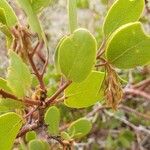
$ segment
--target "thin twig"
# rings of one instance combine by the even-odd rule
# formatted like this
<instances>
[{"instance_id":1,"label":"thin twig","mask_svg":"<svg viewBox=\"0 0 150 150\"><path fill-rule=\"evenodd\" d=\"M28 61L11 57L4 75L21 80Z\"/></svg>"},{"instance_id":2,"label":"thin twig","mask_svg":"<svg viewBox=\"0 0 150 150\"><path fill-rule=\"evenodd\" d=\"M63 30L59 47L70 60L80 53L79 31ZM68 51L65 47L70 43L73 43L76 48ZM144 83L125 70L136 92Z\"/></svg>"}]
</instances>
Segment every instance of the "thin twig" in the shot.
<instances>
[{"instance_id":1,"label":"thin twig","mask_svg":"<svg viewBox=\"0 0 150 150\"><path fill-rule=\"evenodd\" d=\"M60 142L60 146L61 144L63 148L65 145L61 139L59 138L61 137L53 136L47 136L48 139L52 139L58 142L59 144Z\"/></svg>"},{"instance_id":2,"label":"thin twig","mask_svg":"<svg viewBox=\"0 0 150 150\"><path fill-rule=\"evenodd\" d=\"M38 40L38 42L31 52L30 53L31 56L33 57L37 50L39 46L40 42Z\"/></svg>"},{"instance_id":3,"label":"thin twig","mask_svg":"<svg viewBox=\"0 0 150 150\"><path fill-rule=\"evenodd\" d=\"M106 63L103 63L95 65L95 67L101 67L106 65Z\"/></svg>"},{"instance_id":4,"label":"thin twig","mask_svg":"<svg viewBox=\"0 0 150 150\"><path fill-rule=\"evenodd\" d=\"M137 89L129 88L125 88L124 90L124 94L128 94L140 96L148 100L150 100L150 95L147 93Z\"/></svg>"},{"instance_id":5,"label":"thin twig","mask_svg":"<svg viewBox=\"0 0 150 150\"><path fill-rule=\"evenodd\" d=\"M98 59L102 56L105 51L105 48L104 50L106 43L106 39L104 39L99 49L97 54L96 59Z\"/></svg>"},{"instance_id":6,"label":"thin twig","mask_svg":"<svg viewBox=\"0 0 150 150\"><path fill-rule=\"evenodd\" d=\"M45 72L48 65L49 59L49 49L47 49L47 58L44 64L43 69L40 75L41 77L42 79L43 77Z\"/></svg>"},{"instance_id":7,"label":"thin twig","mask_svg":"<svg viewBox=\"0 0 150 150\"><path fill-rule=\"evenodd\" d=\"M71 84L71 81L68 81L60 87L47 101L46 104L48 107L52 102L53 104L53 100L54 102L56 98Z\"/></svg>"},{"instance_id":8,"label":"thin twig","mask_svg":"<svg viewBox=\"0 0 150 150\"><path fill-rule=\"evenodd\" d=\"M138 126L138 127L133 124L127 120L123 118L113 114L113 113L110 112L106 110L104 110L105 114L106 114L111 117L113 117L118 120L122 122L133 129L134 131L138 132L142 132L146 134L149 134L150 136L150 131L147 129L141 126Z\"/></svg>"},{"instance_id":9,"label":"thin twig","mask_svg":"<svg viewBox=\"0 0 150 150\"><path fill-rule=\"evenodd\" d=\"M36 55L40 58L43 63L43 65L46 61L44 56L41 52L40 50L36 52Z\"/></svg>"},{"instance_id":10,"label":"thin twig","mask_svg":"<svg viewBox=\"0 0 150 150\"><path fill-rule=\"evenodd\" d=\"M0 89L0 94L2 97L3 98L8 98L19 101L23 101L19 99L14 95L5 91L2 89Z\"/></svg>"},{"instance_id":11,"label":"thin twig","mask_svg":"<svg viewBox=\"0 0 150 150\"><path fill-rule=\"evenodd\" d=\"M142 81L132 86L132 88L139 88L145 85L149 85L150 83L150 78L147 79Z\"/></svg>"},{"instance_id":12,"label":"thin twig","mask_svg":"<svg viewBox=\"0 0 150 150\"><path fill-rule=\"evenodd\" d=\"M11 101L11 99L16 101L24 103L32 106L35 105L41 105L41 103L40 102L31 100L27 98L21 99L20 99L14 95L5 91L1 89L0 90L0 94L2 97L3 98L7 100L8 97Z\"/></svg>"},{"instance_id":13,"label":"thin twig","mask_svg":"<svg viewBox=\"0 0 150 150\"><path fill-rule=\"evenodd\" d=\"M39 106L36 107L29 112L29 113L24 116L24 118L26 118L30 116L37 110L38 110Z\"/></svg>"},{"instance_id":14,"label":"thin twig","mask_svg":"<svg viewBox=\"0 0 150 150\"><path fill-rule=\"evenodd\" d=\"M89 118L93 116L100 111L106 109L111 108L107 106L99 106L97 107L87 114L86 117Z\"/></svg>"},{"instance_id":15,"label":"thin twig","mask_svg":"<svg viewBox=\"0 0 150 150\"><path fill-rule=\"evenodd\" d=\"M45 85L43 80L42 77L37 69L33 60L32 56L30 54L28 55L29 61L34 72L40 84L41 89L44 90L45 90Z\"/></svg>"},{"instance_id":16,"label":"thin twig","mask_svg":"<svg viewBox=\"0 0 150 150\"><path fill-rule=\"evenodd\" d=\"M25 126L22 128L17 136L17 138L20 137L24 136L27 132L34 130L40 127L39 126L39 125L35 123L31 125L30 124L27 126Z\"/></svg>"},{"instance_id":17,"label":"thin twig","mask_svg":"<svg viewBox=\"0 0 150 150\"><path fill-rule=\"evenodd\" d=\"M55 105L60 103L64 101L64 100L68 98L64 96L61 97L56 99L50 104L52 105L56 104Z\"/></svg>"},{"instance_id":18,"label":"thin twig","mask_svg":"<svg viewBox=\"0 0 150 150\"><path fill-rule=\"evenodd\" d=\"M136 110L126 106L122 105L121 106L120 104L119 109L121 109L128 113L132 113L138 116L139 117L141 117L147 120L150 120L150 116L144 114L137 111Z\"/></svg>"}]
</instances>

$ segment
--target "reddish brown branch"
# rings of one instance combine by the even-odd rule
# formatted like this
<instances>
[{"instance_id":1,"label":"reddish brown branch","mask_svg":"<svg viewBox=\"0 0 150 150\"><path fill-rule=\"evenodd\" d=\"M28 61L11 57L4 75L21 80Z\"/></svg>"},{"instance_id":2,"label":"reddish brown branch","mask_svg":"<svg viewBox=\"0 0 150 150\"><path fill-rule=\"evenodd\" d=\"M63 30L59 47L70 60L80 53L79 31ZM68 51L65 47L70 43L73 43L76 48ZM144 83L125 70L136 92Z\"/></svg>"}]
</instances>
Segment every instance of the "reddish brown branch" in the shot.
<instances>
[{"instance_id":1,"label":"reddish brown branch","mask_svg":"<svg viewBox=\"0 0 150 150\"><path fill-rule=\"evenodd\" d=\"M138 116L139 117L141 117L145 119L150 120L150 116L146 115L135 110L129 107L122 105L121 105L118 107L128 113L132 113Z\"/></svg>"},{"instance_id":2,"label":"reddish brown branch","mask_svg":"<svg viewBox=\"0 0 150 150\"><path fill-rule=\"evenodd\" d=\"M27 132L34 130L40 127L39 126L38 124L33 124L31 125L30 125L23 127L17 136L17 138L24 136Z\"/></svg>"},{"instance_id":3,"label":"reddish brown branch","mask_svg":"<svg viewBox=\"0 0 150 150\"><path fill-rule=\"evenodd\" d=\"M36 107L29 112L29 113L24 116L24 118L26 118L30 116L37 110L38 110L39 106Z\"/></svg>"},{"instance_id":4,"label":"reddish brown branch","mask_svg":"<svg viewBox=\"0 0 150 150\"><path fill-rule=\"evenodd\" d=\"M71 81L68 81L60 87L47 101L46 104L47 106L51 104L51 102L52 104L54 100L67 88L71 83Z\"/></svg>"},{"instance_id":5,"label":"reddish brown branch","mask_svg":"<svg viewBox=\"0 0 150 150\"><path fill-rule=\"evenodd\" d=\"M23 101L24 103L30 105L31 106L36 105L37 106L41 106L43 104L39 101L31 100L27 98L26 97Z\"/></svg>"},{"instance_id":6,"label":"reddish brown branch","mask_svg":"<svg viewBox=\"0 0 150 150\"><path fill-rule=\"evenodd\" d=\"M42 51L37 51L36 53L39 58L40 58L43 63L47 62L46 61L44 55L40 52Z\"/></svg>"},{"instance_id":7,"label":"reddish brown branch","mask_svg":"<svg viewBox=\"0 0 150 150\"><path fill-rule=\"evenodd\" d=\"M143 86L150 85L150 78L147 79L142 81L132 86L134 88L139 88Z\"/></svg>"},{"instance_id":8,"label":"reddish brown branch","mask_svg":"<svg viewBox=\"0 0 150 150\"><path fill-rule=\"evenodd\" d=\"M33 59L32 55L28 54L29 61L34 72L40 84L41 89L44 90L45 90L45 85L43 80L42 77L37 69L33 60Z\"/></svg>"},{"instance_id":9,"label":"reddish brown branch","mask_svg":"<svg viewBox=\"0 0 150 150\"><path fill-rule=\"evenodd\" d=\"M36 52L36 55L39 51L40 50L43 48L44 44L44 42L43 41L39 41L36 45L32 52L31 51L32 58Z\"/></svg>"},{"instance_id":10,"label":"reddish brown branch","mask_svg":"<svg viewBox=\"0 0 150 150\"><path fill-rule=\"evenodd\" d=\"M27 104L31 106L36 105L40 106L41 104L42 103L38 101L34 101L27 98L23 99L20 99L14 95L5 91L1 89L0 90L0 94L2 97L2 98L6 99L7 98L17 101Z\"/></svg>"},{"instance_id":11,"label":"reddish brown branch","mask_svg":"<svg viewBox=\"0 0 150 150\"><path fill-rule=\"evenodd\" d=\"M5 91L1 89L0 90L0 95L4 98L8 98L13 99L18 101L22 101L19 99L14 95Z\"/></svg>"},{"instance_id":12,"label":"reddish brown branch","mask_svg":"<svg viewBox=\"0 0 150 150\"><path fill-rule=\"evenodd\" d=\"M126 88L125 90L124 88L124 94L128 94L140 96L148 100L150 100L150 95L147 93L137 89L129 88L131 89Z\"/></svg>"},{"instance_id":13,"label":"reddish brown branch","mask_svg":"<svg viewBox=\"0 0 150 150\"><path fill-rule=\"evenodd\" d=\"M102 56L105 51L106 40L103 40L103 41L99 49L97 54L96 59L98 59Z\"/></svg>"}]
</instances>

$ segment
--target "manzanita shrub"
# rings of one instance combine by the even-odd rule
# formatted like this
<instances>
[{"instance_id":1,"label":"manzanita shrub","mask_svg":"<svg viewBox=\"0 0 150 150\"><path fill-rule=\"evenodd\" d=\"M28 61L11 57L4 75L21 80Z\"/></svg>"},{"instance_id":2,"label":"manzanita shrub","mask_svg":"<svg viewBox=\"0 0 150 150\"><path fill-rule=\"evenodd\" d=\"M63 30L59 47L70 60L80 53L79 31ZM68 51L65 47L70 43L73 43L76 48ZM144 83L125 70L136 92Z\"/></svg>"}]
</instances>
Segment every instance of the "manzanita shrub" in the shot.
<instances>
[{"instance_id":1,"label":"manzanita shrub","mask_svg":"<svg viewBox=\"0 0 150 150\"><path fill-rule=\"evenodd\" d=\"M116 0L106 15L103 25L103 41L101 45L97 43L95 37L86 29L78 27L76 8L76 0L68 0L67 5L69 25L69 30L68 35L64 35L56 48L54 59L55 65L54 65L58 75L51 77L51 72L48 53L46 59L41 54L42 48L50 51L47 42L47 38L41 25L39 18L40 12L46 7L50 5L51 0L16 0L24 12L26 16L28 24L27 26L21 24L14 11L6 0L0 0L0 30L6 35L6 43L8 52L9 64L8 70L6 78L0 78L0 109L1 113L0 120L0 150L11 150L14 146L24 150L50 150L52 146L48 143L49 139L53 139L60 144L60 148L67 149L74 149L74 141L80 139L88 134L92 127L92 122L84 116L63 126L63 115L59 109L59 104L72 108L86 108L97 103L110 107L115 111L123 96L123 92L121 84L121 79L115 69L130 69L150 63L150 36L145 33L142 24L139 20L144 9L145 4L144 0ZM53 87L49 86L49 78L53 78L53 82L59 83L57 87ZM34 56L41 58L40 68ZM40 138L39 134L44 134L43 138ZM56 90L54 93L52 88Z\"/></svg>"}]
</instances>

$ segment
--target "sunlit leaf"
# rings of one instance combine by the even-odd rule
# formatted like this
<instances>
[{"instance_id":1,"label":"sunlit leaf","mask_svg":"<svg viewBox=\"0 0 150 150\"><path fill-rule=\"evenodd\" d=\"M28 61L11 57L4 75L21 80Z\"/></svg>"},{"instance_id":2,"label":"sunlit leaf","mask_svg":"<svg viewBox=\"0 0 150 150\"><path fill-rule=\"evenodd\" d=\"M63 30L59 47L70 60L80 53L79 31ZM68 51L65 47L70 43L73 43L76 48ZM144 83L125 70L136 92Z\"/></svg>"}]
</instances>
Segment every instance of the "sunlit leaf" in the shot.
<instances>
[{"instance_id":1,"label":"sunlit leaf","mask_svg":"<svg viewBox=\"0 0 150 150\"><path fill-rule=\"evenodd\" d=\"M30 141L29 144L29 150L50 150L48 143L46 141L38 140L35 139L35 140Z\"/></svg>"},{"instance_id":2,"label":"sunlit leaf","mask_svg":"<svg viewBox=\"0 0 150 150\"><path fill-rule=\"evenodd\" d=\"M30 141L36 139L36 135L37 136L35 131L29 131L28 133L27 131L25 138L28 143Z\"/></svg>"},{"instance_id":3,"label":"sunlit leaf","mask_svg":"<svg viewBox=\"0 0 150 150\"><path fill-rule=\"evenodd\" d=\"M64 103L69 107L77 108L81 108L88 107L95 104L96 102L100 101L103 97L102 90L103 92L102 87L101 88L104 78L104 73L94 71L88 76L89 77L82 82L80 83L73 83L65 90L65 94L66 98Z\"/></svg>"},{"instance_id":4,"label":"sunlit leaf","mask_svg":"<svg viewBox=\"0 0 150 150\"><path fill-rule=\"evenodd\" d=\"M18 108L23 108L23 103L16 101L15 100L6 98L7 99L1 98L0 99L0 111L3 111L14 110ZM1 78L0 79L0 89L4 90L5 92L12 93L11 89L8 87L7 82L5 79Z\"/></svg>"},{"instance_id":5,"label":"sunlit leaf","mask_svg":"<svg viewBox=\"0 0 150 150\"><path fill-rule=\"evenodd\" d=\"M0 8L0 23L7 25L7 23L5 13L3 8Z\"/></svg>"},{"instance_id":6,"label":"sunlit leaf","mask_svg":"<svg viewBox=\"0 0 150 150\"><path fill-rule=\"evenodd\" d=\"M45 119L44 117L45 122L48 126L48 130L51 135L58 135L59 129L60 115L59 109L57 107L53 106L49 108L45 114Z\"/></svg>"},{"instance_id":7,"label":"sunlit leaf","mask_svg":"<svg viewBox=\"0 0 150 150\"><path fill-rule=\"evenodd\" d=\"M61 38L56 48L54 56L55 66L58 73L60 73L60 67L58 59L59 54L59 50L60 46L65 39L67 37L65 36Z\"/></svg>"},{"instance_id":8,"label":"sunlit leaf","mask_svg":"<svg viewBox=\"0 0 150 150\"><path fill-rule=\"evenodd\" d=\"M8 110L12 111L16 109L23 109L24 107L23 103L21 102L16 101L12 99L10 99L6 98L8 99L0 98L0 107L2 108L6 108L4 110L0 109L0 111L5 111L3 110L8 111Z\"/></svg>"},{"instance_id":9,"label":"sunlit leaf","mask_svg":"<svg viewBox=\"0 0 150 150\"><path fill-rule=\"evenodd\" d=\"M113 33L109 40L107 44L106 55L107 58L109 62L110 63L116 67L119 68L124 69L128 69L133 68L138 66L142 66L150 62L150 49L149 51L150 45L150 36L146 35L143 30L142 25L141 23L137 22L133 23L130 23L125 25L121 27Z\"/></svg>"},{"instance_id":10,"label":"sunlit leaf","mask_svg":"<svg viewBox=\"0 0 150 150\"><path fill-rule=\"evenodd\" d=\"M8 114L1 115L0 118L0 149L3 150L10 150L12 147L15 139L22 125L22 119L15 113L6 113Z\"/></svg>"},{"instance_id":11,"label":"sunlit leaf","mask_svg":"<svg viewBox=\"0 0 150 150\"><path fill-rule=\"evenodd\" d=\"M20 97L24 97L29 89L31 85L32 81L32 77L28 67L27 66L19 56L14 52L10 50L9 55L10 59L10 63L9 65L7 79L8 85L16 96Z\"/></svg>"},{"instance_id":12,"label":"sunlit leaf","mask_svg":"<svg viewBox=\"0 0 150 150\"><path fill-rule=\"evenodd\" d=\"M106 37L113 33L117 28L124 24L136 21L139 19L144 9L144 0L116 0L108 12L108 13L105 19L103 27L103 30Z\"/></svg>"},{"instance_id":13,"label":"sunlit leaf","mask_svg":"<svg viewBox=\"0 0 150 150\"><path fill-rule=\"evenodd\" d=\"M88 134L90 131L92 127L92 125L90 121L89 121L85 118L81 118L77 120L73 122L72 122L68 129L68 133L71 135L72 135L73 138L80 138Z\"/></svg>"},{"instance_id":14,"label":"sunlit leaf","mask_svg":"<svg viewBox=\"0 0 150 150\"><path fill-rule=\"evenodd\" d=\"M11 92L10 93L12 92L10 88L8 87L7 82L6 80L0 77L0 89L2 89L7 92Z\"/></svg>"},{"instance_id":15,"label":"sunlit leaf","mask_svg":"<svg viewBox=\"0 0 150 150\"><path fill-rule=\"evenodd\" d=\"M64 39L64 40L60 46L59 51L59 63L61 71L66 77L67 78L75 82L80 82L84 80L85 80L92 70L95 60L96 56L96 52L97 46L96 41L92 34L88 31L85 29L78 29L72 34Z\"/></svg>"}]
</instances>

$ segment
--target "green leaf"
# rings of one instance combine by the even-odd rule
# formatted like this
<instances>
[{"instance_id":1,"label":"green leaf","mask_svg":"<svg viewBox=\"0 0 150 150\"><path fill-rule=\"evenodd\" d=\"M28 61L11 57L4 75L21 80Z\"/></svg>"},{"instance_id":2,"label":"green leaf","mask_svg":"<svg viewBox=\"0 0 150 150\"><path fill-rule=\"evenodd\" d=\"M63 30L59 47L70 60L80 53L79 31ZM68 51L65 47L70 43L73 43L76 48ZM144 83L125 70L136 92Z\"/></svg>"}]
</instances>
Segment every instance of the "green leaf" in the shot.
<instances>
[{"instance_id":1,"label":"green leaf","mask_svg":"<svg viewBox=\"0 0 150 150\"><path fill-rule=\"evenodd\" d=\"M4 111L13 110L20 108L23 108L23 103L10 99L8 99L0 98L0 111ZM2 89L7 92L10 93L12 93L11 89L8 87L7 82L5 79L1 78L0 79L0 89Z\"/></svg>"},{"instance_id":2,"label":"green leaf","mask_svg":"<svg viewBox=\"0 0 150 150\"><path fill-rule=\"evenodd\" d=\"M77 120L72 123L71 124L68 129L69 134L72 135L73 138L80 138L88 134L90 131L92 127L92 125L90 121L89 121L85 118L81 118Z\"/></svg>"},{"instance_id":3,"label":"green leaf","mask_svg":"<svg viewBox=\"0 0 150 150\"><path fill-rule=\"evenodd\" d=\"M106 37L107 37L111 34L119 27L125 24L136 21L139 19L144 9L144 0L116 0L116 1L112 6L108 12L108 14L106 16L103 26L103 30Z\"/></svg>"},{"instance_id":4,"label":"green leaf","mask_svg":"<svg viewBox=\"0 0 150 150\"><path fill-rule=\"evenodd\" d=\"M51 0L31 0L31 4L34 11L34 12L38 13L42 11L44 9L42 8L48 7L48 6L51 2Z\"/></svg>"},{"instance_id":5,"label":"green leaf","mask_svg":"<svg viewBox=\"0 0 150 150\"><path fill-rule=\"evenodd\" d=\"M37 136L35 131L29 131L28 133L27 131L25 138L28 143L30 141L36 139L36 135Z\"/></svg>"},{"instance_id":6,"label":"green leaf","mask_svg":"<svg viewBox=\"0 0 150 150\"><path fill-rule=\"evenodd\" d=\"M53 106L49 108L45 114L45 118L44 119L46 124L49 125L48 128L49 133L52 135L58 135L59 131L59 127L60 117L60 113L58 108L54 106Z\"/></svg>"},{"instance_id":7,"label":"green leaf","mask_svg":"<svg viewBox=\"0 0 150 150\"><path fill-rule=\"evenodd\" d=\"M36 13L35 13L29 0L17 0L20 5L25 12L28 18L28 22L33 32L38 33L39 37L39 38L43 38L45 42L46 38L45 40L45 35L42 28L39 20Z\"/></svg>"},{"instance_id":8,"label":"green leaf","mask_svg":"<svg viewBox=\"0 0 150 150\"><path fill-rule=\"evenodd\" d=\"M93 67L95 60L96 56L96 52L97 46L95 38L93 36L88 30L84 29L78 29L72 34L64 39L64 40L60 46L59 51L59 62L61 71L68 79L73 81L76 82L80 82L86 79L87 77L90 73Z\"/></svg>"},{"instance_id":9,"label":"green leaf","mask_svg":"<svg viewBox=\"0 0 150 150\"><path fill-rule=\"evenodd\" d=\"M18 20L13 10L9 4L8 4L7 0L0 0L0 9L1 7L4 11L6 19L7 25L9 27L15 26L17 24Z\"/></svg>"},{"instance_id":10,"label":"green leaf","mask_svg":"<svg viewBox=\"0 0 150 150\"><path fill-rule=\"evenodd\" d=\"M13 38L9 29L7 26L0 23L0 31L4 33L6 37L7 42L7 46L9 49L13 40Z\"/></svg>"},{"instance_id":11,"label":"green leaf","mask_svg":"<svg viewBox=\"0 0 150 150\"><path fill-rule=\"evenodd\" d=\"M58 43L58 46L57 44L54 56L55 66L58 73L62 72L60 71L60 67L58 59L59 55L59 50L60 46L67 36L63 36L65 37L62 37Z\"/></svg>"},{"instance_id":12,"label":"green leaf","mask_svg":"<svg viewBox=\"0 0 150 150\"><path fill-rule=\"evenodd\" d=\"M0 8L0 23L5 24L6 26L7 23L5 13L3 8Z\"/></svg>"},{"instance_id":13,"label":"green leaf","mask_svg":"<svg viewBox=\"0 0 150 150\"><path fill-rule=\"evenodd\" d=\"M0 31L4 33L6 37L7 41L7 47L9 48L11 44L13 38L12 37L9 27L7 26L7 22L5 13L4 9L0 7Z\"/></svg>"},{"instance_id":14,"label":"green leaf","mask_svg":"<svg viewBox=\"0 0 150 150\"><path fill-rule=\"evenodd\" d=\"M142 24L138 22L134 22L136 23L130 23L125 25L121 27L113 33L109 40L107 44L106 52L106 56L109 62L110 63L116 67L122 69L128 69L133 68L138 66L142 66L150 62L150 49L149 51L150 43L150 36L146 35L145 34L142 27Z\"/></svg>"},{"instance_id":15,"label":"green leaf","mask_svg":"<svg viewBox=\"0 0 150 150\"><path fill-rule=\"evenodd\" d=\"M15 139L22 125L22 120L19 115L18 115L15 113L6 113L8 114L1 115L0 118L0 149L3 150L10 150L12 147Z\"/></svg>"},{"instance_id":16,"label":"green leaf","mask_svg":"<svg viewBox=\"0 0 150 150\"><path fill-rule=\"evenodd\" d=\"M38 140L33 140L29 142L29 150L49 150L50 149L48 143L46 141Z\"/></svg>"},{"instance_id":17,"label":"green leaf","mask_svg":"<svg viewBox=\"0 0 150 150\"><path fill-rule=\"evenodd\" d=\"M0 107L2 108L6 108L4 110L0 109L0 111L5 111L3 110L7 111L10 110L8 111L12 111L16 109L23 109L24 108L24 104L21 102L16 101L12 99L8 99L0 98Z\"/></svg>"},{"instance_id":18,"label":"green leaf","mask_svg":"<svg viewBox=\"0 0 150 150\"><path fill-rule=\"evenodd\" d=\"M65 95L67 98L64 103L69 107L76 108L81 108L88 107L95 104L97 102L103 97L102 94L102 88L101 88L104 78L104 73L93 71L88 77L87 79L80 83L72 83L65 91Z\"/></svg>"},{"instance_id":19,"label":"green leaf","mask_svg":"<svg viewBox=\"0 0 150 150\"><path fill-rule=\"evenodd\" d=\"M6 80L0 77L0 89L2 89L7 92L11 93L12 92L10 88L8 87L7 82Z\"/></svg>"},{"instance_id":20,"label":"green leaf","mask_svg":"<svg viewBox=\"0 0 150 150\"><path fill-rule=\"evenodd\" d=\"M29 69L19 56L14 52L11 49L9 52L10 61L10 65L8 69L8 74L7 79L8 85L16 96L21 97L21 98L25 96L30 87L32 83L32 76L29 70Z\"/></svg>"}]
</instances>

